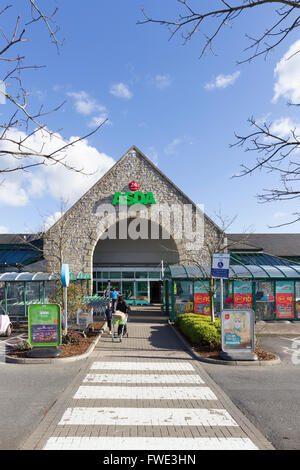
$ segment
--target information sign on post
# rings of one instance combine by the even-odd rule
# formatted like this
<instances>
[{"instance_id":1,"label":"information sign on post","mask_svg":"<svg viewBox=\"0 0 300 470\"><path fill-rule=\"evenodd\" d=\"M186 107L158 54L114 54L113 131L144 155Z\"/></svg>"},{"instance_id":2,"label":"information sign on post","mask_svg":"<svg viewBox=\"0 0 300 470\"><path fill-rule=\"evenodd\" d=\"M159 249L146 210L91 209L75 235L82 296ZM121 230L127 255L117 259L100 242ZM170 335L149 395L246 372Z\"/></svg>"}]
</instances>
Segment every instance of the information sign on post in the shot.
<instances>
[{"instance_id":1,"label":"information sign on post","mask_svg":"<svg viewBox=\"0 0 300 470\"><path fill-rule=\"evenodd\" d=\"M67 264L62 264L61 273L61 280L63 287L64 308L64 328L65 332L67 332L68 324L67 300L67 289L69 285L70 280L69 265Z\"/></svg>"},{"instance_id":2,"label":"information sign on post","mask_svg":"<svg viewBox=\"0 0 300 470\"><path fill-rule=\"evenodd\" d=\"M229 275L230 254L225 254L219 253L221 254L213 254L212 269L212 277L222 279L228 279Z\"/></svg>"},{"instance_id":3,"label":"information sign on post","mask_svg":"<svg viewBox=\"0 0 300 470\"><path fill-rule=\"evenodd\" d=\"M57 348L61 343L61 313L59 305L51 304L43 305L37 304L28 306L28 332L29 342L33 349L28 355L31 357L54 357L60 354L61 350Z\"/></svg>"},{"instance_id":4,"label":"information sign on post","mask_svg":"<svg viewBox=\"0 0 300 470\"><path fill-rule=\"evenodd\" d=\"M253 310L249 309L240 309L238 310L223 310L221 314L221 330L223 358L231 360L257 360L257 356L254 353L255 342L254 335L254 323L255 315Z\"/></svg>"},{"instance_id":5,"label":"information sign on post","mask_svg":"<svg viewBox=\"0 0 300 470\"><path fill-rule=\"evenodd\" d=\"M217 254L213 254L212 267L211 274L213 278L220 279L220 311L224 310L223 309L223 279L228 279L229 277L230 255L230 254L219 253Z\"/></svg>"}]
</instances>

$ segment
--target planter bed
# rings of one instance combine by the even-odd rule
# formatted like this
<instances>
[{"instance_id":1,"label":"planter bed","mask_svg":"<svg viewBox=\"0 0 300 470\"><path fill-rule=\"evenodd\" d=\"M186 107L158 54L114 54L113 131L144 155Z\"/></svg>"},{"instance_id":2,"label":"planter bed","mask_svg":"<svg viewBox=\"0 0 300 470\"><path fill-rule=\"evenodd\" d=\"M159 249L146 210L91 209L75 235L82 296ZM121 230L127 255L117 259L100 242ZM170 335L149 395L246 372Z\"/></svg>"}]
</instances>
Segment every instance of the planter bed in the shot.
<instances>
[{"instance_id":1,"label":"planter bed","mask_svg":"<svg viewBox=\"0 0 300 470\"><path fill-rule=\"evenodd\" d=\"M78 330L71 328L68 329L68 333L69 339L70 344L62 344L58 347L63 351L61 355L57 357L57 359L69 357L76 356L83 354L87 351L89 347L100 333L104 326L105 322L94 322L89 329L87 333L87 337L84 337ZM18 350L14 349L7 353L7 356L13 358L26 358L29 351L29 349L25 350ZM79 344L71 344L72 340L73 341Z\"/></svg>"}]
</instances>

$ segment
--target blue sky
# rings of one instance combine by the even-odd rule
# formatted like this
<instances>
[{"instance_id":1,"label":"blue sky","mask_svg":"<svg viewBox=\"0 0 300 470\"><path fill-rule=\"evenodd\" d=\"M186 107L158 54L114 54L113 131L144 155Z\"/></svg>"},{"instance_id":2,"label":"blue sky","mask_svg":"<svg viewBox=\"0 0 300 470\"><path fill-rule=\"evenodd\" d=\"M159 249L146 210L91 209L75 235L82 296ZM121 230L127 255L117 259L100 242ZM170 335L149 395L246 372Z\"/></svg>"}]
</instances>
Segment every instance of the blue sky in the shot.
<instances>
[{"instance_id":1,"label":"blue sky","mask_svg":"<svg viewBox=\"0 0 300 470\"><path fill-rule=\"evenodd\" d=\"M61 168L39 169L28 174L8 176L0 187L1 233L38 231L44 220L58 211L60 195L73 202L134 144L143 151L178 186L196 203L203 204L207 214L213 218L215 213L221 211L223 215L231 218L237 216L229 232L241 232L247 229L257 233L275 233L298 232L300 223L280 228L268 227L289 221L300 204L296 201L259 204L256 197L264 188L279 187L278 175L256 173L248 177L232 179L233 174L239 173L241 164L254 160L255 154L244 153L243 149L228 147L235 142L234 132L245 135L250 131L246 120L253 115L258 119L267 118L276 122L279 129L299 122L297 109L285 105L290 97L298 98L297 91L300 87L300 60L296 55L293 64L278 63L299 38L294 33L265 60L261 57L250 64L236 65L237 60L244 58L242 50L249 45L244 32L254 35L263 31L270 14L270 8L262 8L259 15L255 12L240 18L231 28L227 28L215 43L215 55L210 53L199 59L202 44L200 33L184 46L180 34L169 41L168 29L153 24L137 25L137 21L142 19L141 8L155 18L174 18L180 7L175 0L129 0L90 0L86 2L63 2L39 1L40 6L59 6L56 20L60 28L58 38L65 39L58 55L42 25L35 24L30 27L30 43L21 46L26 53L28 62L48 66L42 69L26 73L25 85L30 92L33 105L38 106L42 103L49 109L66 100L62 109L47 118L47 126L67 139L87 133L106 117L109 121L94 135L69 153L70 161L98 173L89 178L67 172ZM11 10L6 17L6 27L10 28L17 13L24 17L29 15L24 1L22 6ZM7 111L5 105L0 110L3 117ZM210 5L212 0L200 3Z\"/></svg>"}]
</instances>

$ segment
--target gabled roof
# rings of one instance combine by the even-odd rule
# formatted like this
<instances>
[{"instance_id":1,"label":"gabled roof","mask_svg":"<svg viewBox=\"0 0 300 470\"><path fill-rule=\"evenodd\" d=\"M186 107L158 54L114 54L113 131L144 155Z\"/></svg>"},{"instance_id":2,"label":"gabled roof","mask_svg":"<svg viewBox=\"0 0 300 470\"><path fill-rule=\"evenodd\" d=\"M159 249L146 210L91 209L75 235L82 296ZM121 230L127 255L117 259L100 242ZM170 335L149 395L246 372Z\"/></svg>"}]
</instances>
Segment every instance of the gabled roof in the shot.
<instances>
[{"instance_id":1,"label":"gabled roof","mask_svg":"<svg viewBox=\"0 0 300 470\"><path fill-rule=\"evenodd\" d=\"M133 151L137 152L141 158L145 160L149 166L151 166L153 170L157 173L177 191L182 197L186 199L188 203L199 209L199 207L172 181L146 156L143 153L139 148L133 145L103 176L87 191L81 197L78 201L74 203L72 207L67 210L63 217L86 196L87 193L93 190L103 179L108 177L113 171L124 159L128 158L128 155ZM219 232L223 232L218 225L211 219L205 214L204 215L206 220L210 222ZM49 230L57 224L61 218L49 229Z\"/></svg>"},{"instance_id":2,"label":"gabled roof","mask_svg":"<svg viewBox=\"0 0 300 470\"><path fill-rule=\"evenodd\" d=\"M300 256L300 234L248 234L245 238L245 234L226 234L230 244L230 240L234 242L231 251L261 251L276 256Z\"/></svg>"}]
</instances>

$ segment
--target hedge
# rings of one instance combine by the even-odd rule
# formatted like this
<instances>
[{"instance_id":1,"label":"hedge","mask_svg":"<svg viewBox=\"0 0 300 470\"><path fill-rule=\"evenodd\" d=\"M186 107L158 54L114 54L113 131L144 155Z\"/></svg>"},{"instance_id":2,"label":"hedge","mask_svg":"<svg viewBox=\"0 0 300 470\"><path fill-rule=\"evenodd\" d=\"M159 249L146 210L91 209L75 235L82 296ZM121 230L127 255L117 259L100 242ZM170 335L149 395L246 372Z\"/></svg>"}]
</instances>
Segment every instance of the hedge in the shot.
<instances>
[{"instance_id":1,"label":"hedge","mask_svg":"<svg viewBox=\"0 0 300 470\"><path fill-rule=\"evenodd\" d=\"M211 320L210 316L206 316L194 314L188 313L190 314L181 314L176 317L175 324L182 332L193 344L197 345L215 347L221 347L221 320L218 318L216 318L214 324Z\"/></svg>"}]
</instances>

